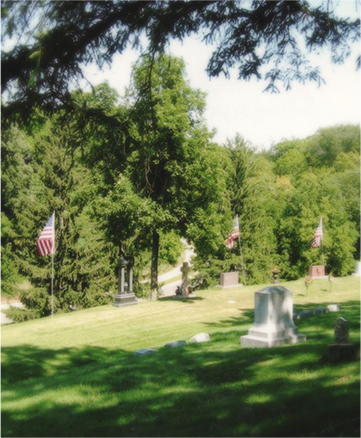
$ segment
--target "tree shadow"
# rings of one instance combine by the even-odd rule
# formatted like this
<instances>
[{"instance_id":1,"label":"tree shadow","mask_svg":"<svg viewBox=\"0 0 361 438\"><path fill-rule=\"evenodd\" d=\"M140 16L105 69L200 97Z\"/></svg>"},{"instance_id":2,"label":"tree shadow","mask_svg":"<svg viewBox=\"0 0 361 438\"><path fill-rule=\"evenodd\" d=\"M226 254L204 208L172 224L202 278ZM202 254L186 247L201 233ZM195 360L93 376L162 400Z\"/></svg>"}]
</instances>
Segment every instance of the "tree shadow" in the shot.
<instances>
[{"instance_id":1,"label":"tree shadow","mask_svg":"<svg viewBox=\"0 0 361 438\"><path fill-rule=\"evenodd\" d=\"M197 301L200 301L205 299L202 297L196 297L198 296L190 297L173 296L169 296L167 297L161 297L157 300L162 302L164 301L168 301L184 303L189 303L191 304Z\"/></svg>"},{"instance_id":2,"label":"tree shadow","mask_svg":"<svg viewBox=\"0 0 361 438\"><path fill-rule=\"evenodd\" d=\"M240 346L239 337L253 322L253 311L246 311L239 317L234 317L215 323L203 323L210 329L211 341L203 344L189 344L182 348L160 348L154 355L138 356L132 352L119 349L88 346L81 348L41 349L31 345L2 348L2 436L200 436L359 436L360 405L359 362L334 366L323 361L323 354L333 333L322 328L306 343L269 349L245 349ZM359 302L344 303L344 316L356 326L354 319L359 318ZM310 319L302 321L302 329L310 335L320 324ZM336 314L326 314L316 318L328 327Z\"/></svg>"}]
</instances>

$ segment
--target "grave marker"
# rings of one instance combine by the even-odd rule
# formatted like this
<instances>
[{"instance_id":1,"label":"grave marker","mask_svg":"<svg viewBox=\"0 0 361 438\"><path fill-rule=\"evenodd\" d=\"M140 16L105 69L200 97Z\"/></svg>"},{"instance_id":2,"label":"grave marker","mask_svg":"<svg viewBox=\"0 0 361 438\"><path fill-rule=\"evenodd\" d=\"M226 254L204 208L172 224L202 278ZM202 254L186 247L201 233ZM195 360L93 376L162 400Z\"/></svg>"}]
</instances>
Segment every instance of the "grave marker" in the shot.
<instances>
[{"instance_id":1,"label":"grave marker","mask_svg":"<svg viewBox=\"0 0 361 438\"><path fill-rule=\"evenodd\" d=\"M182 274L182 275L181 296L186 297L188 297L189 293L188 284L188 273L190 270L190 268L187 262L184 262L183 265L180 270L181 270Z\"/></svg>"},{"instance_id":2,"label":"grave marker","mask_svg":"<svg viewBox=\"0 0 361 438\"><path fill-rule=\"evenodd\" d=\"M226 273L221 273L220 276L220 285L216 287L218 287L223 289L225 288L229 288L242 286L242 284L239 284L239 273L237 272L230 272Z\"/></svg>"},{"instance_id":3,"label":"grave marker","mask_svg":"<svg viewBox=\"0 0 361 438\"><path fill-rule=\"evenodd\" d=\"M114 301L113 306L120 307L137 304L137 301L134 293L133 292L133 272L134 258L126 258L122 253L118 261L118 292L116 296ZM125 271L127 267L127 272Z\"/></svg>"},{"instance_id":4,"label":"grave marker","mask_svg":"<svg viewBox=\"0 0 361 438\"><path fill-rule=\"evenodd\" d=\"M241 336L240 341L242 347L254 348L271 347L279 346L288 343L292 344L302 342L306 340L306 336L298 333L298 329L293 321L293 303L292 292L282 286L279 285L267 287L255 293L255 321L253 325L246 336Z\"/></svg>"}]
</instances>

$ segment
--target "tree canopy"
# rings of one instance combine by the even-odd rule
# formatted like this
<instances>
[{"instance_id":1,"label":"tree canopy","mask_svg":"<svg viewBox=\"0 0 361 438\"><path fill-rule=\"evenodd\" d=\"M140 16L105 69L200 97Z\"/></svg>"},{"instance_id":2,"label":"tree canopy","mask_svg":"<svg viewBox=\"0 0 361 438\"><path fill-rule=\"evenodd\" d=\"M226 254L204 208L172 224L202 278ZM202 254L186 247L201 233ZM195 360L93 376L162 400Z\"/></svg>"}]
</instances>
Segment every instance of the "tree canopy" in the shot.
<instances>
[{"instance_id":1,"label":"tree canopy","mask_svg":"<svg viewBox=\"0 0 361 438\"><path fill-rule=\"evenodd\" d=\"M322 2L318 6L305 0L295 1L159 1L58 1L44 0L15 2L6 0L2 2L2 90L7 92L5 114L28 113L35 104L49 110L68 103L70 89L76 79L82 77L84 65L95 62L101 67L106 63L111 63L114 55L123 51L127 46L140 47L145 38L146 46L143 50L153 54L162 53L171 39L183 39L187 36L195 34L201 35L205 43L215 45L207 69L209 75L228 74L231 67L237 67L240 79L248 80L254 77L266 81L268 90L277 91L280 83L289 88L292 82L309 80L322 81L318 67L309 65L308 53L328 48L333 62L341 64L350 53L350 44L360 38L360 19L353 20L338 18L334 12L329 10L329 2ZM360 66L360 56L356 62Z\"/></svg>"}]
</instances>

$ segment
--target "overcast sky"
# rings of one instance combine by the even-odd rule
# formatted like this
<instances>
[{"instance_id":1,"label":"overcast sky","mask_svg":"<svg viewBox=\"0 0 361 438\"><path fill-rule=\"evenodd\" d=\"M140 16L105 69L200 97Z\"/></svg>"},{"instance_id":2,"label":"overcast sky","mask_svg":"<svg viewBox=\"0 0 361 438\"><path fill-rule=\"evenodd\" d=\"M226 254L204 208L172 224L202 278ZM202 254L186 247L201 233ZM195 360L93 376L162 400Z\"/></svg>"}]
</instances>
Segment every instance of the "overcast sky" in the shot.
<instances>
[{"instance_id":1,"label":"overcast sky","mask_svg":"<svg viewBox=\"0 0 361 438\"><path fill-rule=\"evenodd\" d=\"M260 149L268 148L284 139L304 138L315 133L319 128L348 123L359 124L361 117L361 70L356 71L356 58L360 51L360 44L355 44L351 57L342 65L331 65L329 52L312 59L321 68L321 74L325 81L320 87L314 82L303 85L294 83L290 91L285 91L280 83L280 93L276 94L264 92L267 82L257 80L246 82L237 79L237 70L232 71L230 80L222 76L210 79L205 71L212 50L195 37L191 37L182 42L172 42L167 53L185 59L188 78L191 86L207 93L207 106L205 117L210 130L216 130L214 140L220 143L232 138L238 133ZM112 66L99 73L95 67L86 69L86 76L94 85L105 80L122 95L129 84L132 64L137 60L139 53L127 49L123 54L115 57ZM361 13L355 11L355 0L340 0L338 9L346 15L352 14L353 18Z\"/></svg>"}]
</instances>

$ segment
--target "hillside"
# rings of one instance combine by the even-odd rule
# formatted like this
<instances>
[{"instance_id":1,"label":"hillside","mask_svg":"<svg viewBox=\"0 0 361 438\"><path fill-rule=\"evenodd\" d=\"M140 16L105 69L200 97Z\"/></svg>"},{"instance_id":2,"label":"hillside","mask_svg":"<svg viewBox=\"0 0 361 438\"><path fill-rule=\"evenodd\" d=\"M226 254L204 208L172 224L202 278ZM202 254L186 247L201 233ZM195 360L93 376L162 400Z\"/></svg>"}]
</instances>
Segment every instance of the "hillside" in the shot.
<instances>
[{"instance_id":1,"label":"hillside","mask_svg":"<svg viewBox=\"0 0 361 438\"><path fill-rule=\"evenodd\" d=\"M240 347L239 336L246 334L253 321L254 294L262 285L221 291L216 289L198 292L196 297L185 301L166 298L153 302L145 301L127 308L104 306L23 323L2 327L2 436L311 436L359 436L359 410L360 406L359 361L341 364L330 364L327 359L327 346L334 341L333 324L336 316L342 316L349 320L351 341L359 344L360 310L359 277L335 278L331 293L328 279L314 281L307 294L302 280L282 284L293 291L295 312L333 303L341 304L341 311L298 321L299 331L307 336L307 343L270 349L245 349ZM163 347L167 342L189 338L199 332L209 332L212 342L201 344L189 344L181 348L167 349ZM156 354L136 357L135 350L151 346L158 350Z\"/></svg>"}]
</instances>

